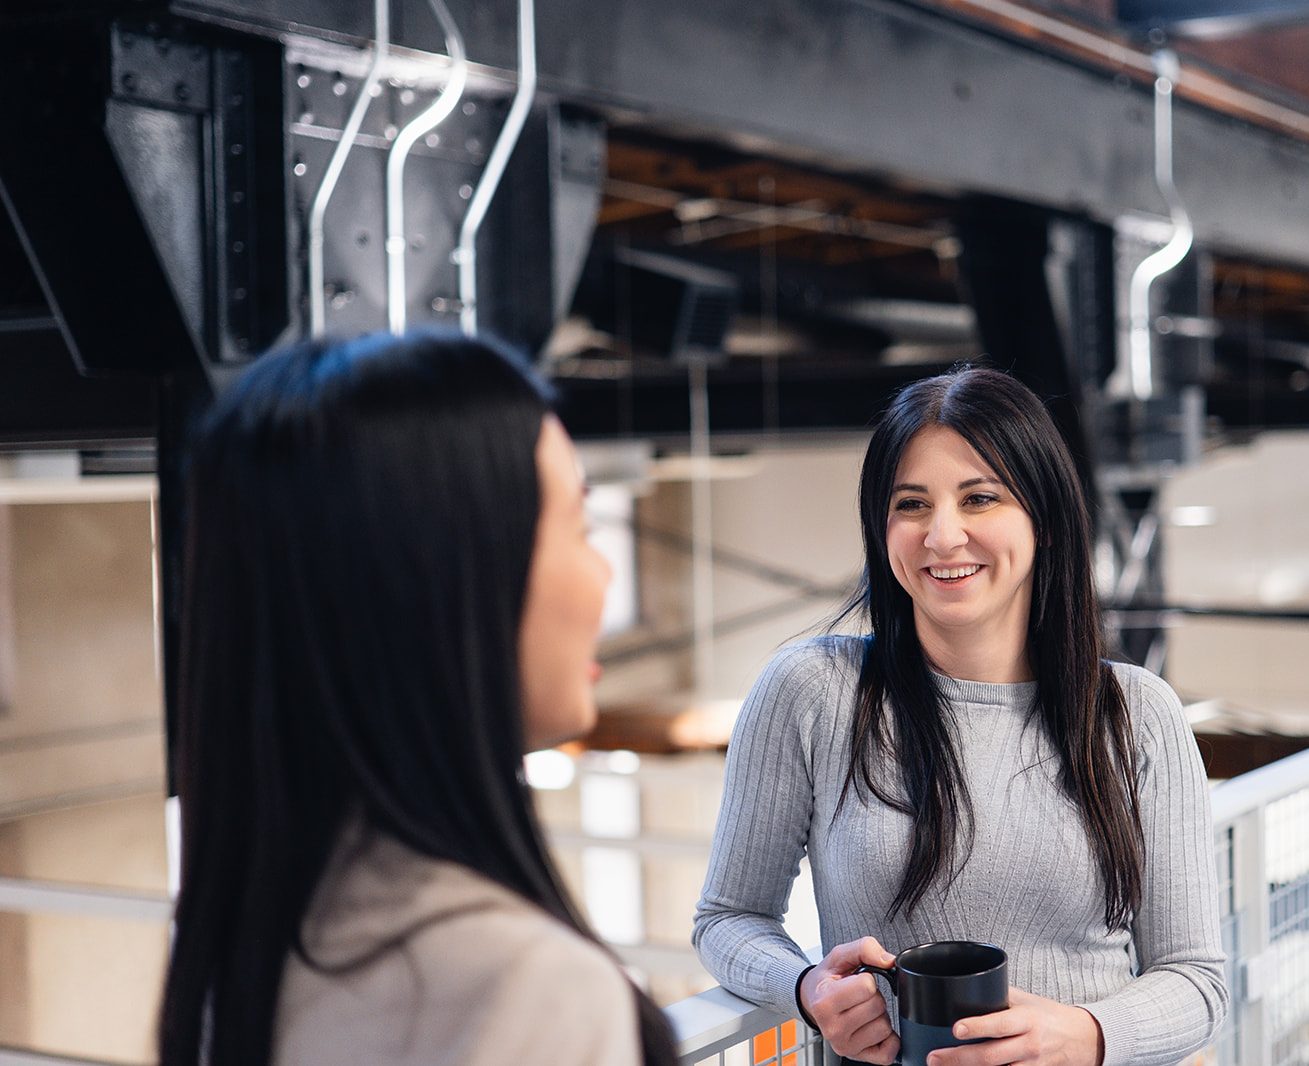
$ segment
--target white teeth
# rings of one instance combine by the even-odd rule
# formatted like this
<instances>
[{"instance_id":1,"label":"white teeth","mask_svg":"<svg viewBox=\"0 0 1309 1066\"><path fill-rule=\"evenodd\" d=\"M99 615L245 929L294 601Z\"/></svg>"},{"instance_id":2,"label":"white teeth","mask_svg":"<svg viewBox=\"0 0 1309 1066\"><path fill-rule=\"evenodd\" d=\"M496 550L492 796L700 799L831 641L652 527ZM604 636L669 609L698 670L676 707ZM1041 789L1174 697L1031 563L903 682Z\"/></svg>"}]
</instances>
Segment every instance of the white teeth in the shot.
<instances>
[{"instance_id":1,"label":"white teeth","mask_svg":"<svg viewBox=\"0 0 1309 1066\"><path fill-rule=\"evenodd\" d=\"M929 568L929 572L934 578L943 579L961 578L975 574L981 567L975 564L970 566L960 568L944 569Z\"/></svg>"}]
</instances>

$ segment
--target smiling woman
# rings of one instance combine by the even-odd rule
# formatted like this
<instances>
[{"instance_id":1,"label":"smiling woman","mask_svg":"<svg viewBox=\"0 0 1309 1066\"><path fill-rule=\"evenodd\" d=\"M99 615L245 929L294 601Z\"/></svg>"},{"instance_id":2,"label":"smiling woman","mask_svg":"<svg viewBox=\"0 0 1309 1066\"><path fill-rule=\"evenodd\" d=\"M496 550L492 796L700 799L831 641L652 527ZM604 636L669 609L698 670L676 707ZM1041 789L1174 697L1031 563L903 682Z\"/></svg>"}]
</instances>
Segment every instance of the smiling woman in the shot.
<instances>
[{"instance_id":1,"label":"smiling woman","mask_svg":"<svg viewBox=\"0 0 1309 1066\"><path fill-rule=\"evenodd\" d=\"M945 426L928 426L913 436L899 463L886 530L887 550L892 573L913 602L915 630L927 658L945 674L982 681L1010 682L1031 680L1032 672L1025 653L1035 555L1035 527L1023 504L958 432Z\"/></svg>"},{"instance_id":2,"label":"smiling woman","mask_svg":"<svg viewBox=\"0 0 1309 1066\"><path fill-rule=\"evenodd\" d=\"M725 795L693 936L702 960L725 987L753 1001L805 1016L839 1053L856 1062L891 1063L900 1050L895 998L863 967L888 965L892 952L935 941L972 940L1004 948L1012 982L1007 1010L958 1021L926 1060L932 1066L990 1066L1001 1063L1170 1066L1212 1040L1226 1013L1207 789L1195 743L1178 699L1162 680L1135 666L1107 662L1093 586L1090 519L1070 455L1041 401L1019 382L995 371L969 369L909 385L878 422L866 452L859 491L867 577L851 606L867 616L865 637L827 636L783 649L761 676L739 716L729 749ZM781 921L799 860L808 853L827 956L815 967L785 934Z\"/></svg>"}]
</instances>

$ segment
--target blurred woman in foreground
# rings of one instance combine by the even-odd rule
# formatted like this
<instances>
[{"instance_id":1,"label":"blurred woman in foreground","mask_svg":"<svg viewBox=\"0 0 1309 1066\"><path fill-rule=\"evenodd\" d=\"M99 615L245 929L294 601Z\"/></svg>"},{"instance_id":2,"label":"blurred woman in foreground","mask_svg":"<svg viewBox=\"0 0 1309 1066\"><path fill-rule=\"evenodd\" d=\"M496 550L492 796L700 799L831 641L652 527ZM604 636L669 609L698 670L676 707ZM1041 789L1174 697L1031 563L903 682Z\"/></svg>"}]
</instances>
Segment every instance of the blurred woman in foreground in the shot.
<instances>
[{"instance_id":1,"label":"blurred woman in foreground","mask_svg":"<svg viewBox=\"0 0 1309 1066\"><path fill-rule=\"evenodd\" d=\"M577 456L538 382L509 353L451 334L418 333L303 345L263 357L215 404L190 453L176 769L183 821L182 884L160 1030L162 1066L527 1063L666 1064L674 1059L662 1014L630 982L578 916L549 859L521 772L523 754L580 735L594 724L595 647L609 569L588 542Z\"/></svg>"}]
</instances>

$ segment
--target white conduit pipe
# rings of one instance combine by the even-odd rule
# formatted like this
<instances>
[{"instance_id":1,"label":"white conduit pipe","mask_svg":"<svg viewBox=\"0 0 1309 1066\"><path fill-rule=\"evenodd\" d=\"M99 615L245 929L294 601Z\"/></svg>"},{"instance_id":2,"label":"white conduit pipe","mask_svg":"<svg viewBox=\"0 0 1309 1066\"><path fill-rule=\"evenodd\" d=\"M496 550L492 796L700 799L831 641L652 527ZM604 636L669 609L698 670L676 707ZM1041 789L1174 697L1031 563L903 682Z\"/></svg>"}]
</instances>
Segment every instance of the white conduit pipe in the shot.
<instances>
[{"instance_id":1,"label":"white conduit pipe","mask_svg":"<svg viewBox=\"0 0 1309 1066\"><path fill-rule=\"evenodd\" d=\"M1139 264L1132 275L1129 290L1129 371L1131 395L1138 400L1147 400L1153 395L1152 328L1150 317L1150 293L1153 282L1179 265L1192 246L1193 232L1191 221L1174 183L1172 108L1173 91L1179 72L1178 57L1170 49L1155 53L1155 181L1168 206L1174 229L1169 241Z\"/></svg>"},{"instance_id":2,"label":"white conduit pipe","mask_svg":"<svg viewBox=\"0 0 1309 1066\"><path fill-rule=\"evenodd\" d=\"M324 226L325 212L364 118L389 50L389 14L390 0L375 0L375 43L372 61L353 105L345 127L314 197L309 214L308 229L308 246L310 333L314 337L322 336L325 331Z\"/></svg>"},{"instance_id":3,"label":"white conduit pipe","mask_svg":"<svg viewBox=\"0 0 1309 1066\"><path fill-rule=\"evenodd\" d=\"M519 82L505 124L491 152L462 224L456 255L459 271L460 325L465 335L473 335L477 329L476 238L530 110L534 98L537 78L533 0L519 0Z\"/></svg>"},{"instance_id":4,"label":"white conduit pipe","mask_svg":"<svg viewBox=\"0 0 1309 1066\"><path fill-rule=\"evenodd\" d=\"M405 234L403 187L404 168L410 151L414 144L438 125L452 112L462 96L467 82L468 66L462 36L443 0L431 0L431 6L441 26L452 67L449 78L440 96L399 131L387 158L385 193L387 232L386 242L388 327L395 335L404 332L407 318L405 260L407 241Z\"/></svg>"}]
</instances>

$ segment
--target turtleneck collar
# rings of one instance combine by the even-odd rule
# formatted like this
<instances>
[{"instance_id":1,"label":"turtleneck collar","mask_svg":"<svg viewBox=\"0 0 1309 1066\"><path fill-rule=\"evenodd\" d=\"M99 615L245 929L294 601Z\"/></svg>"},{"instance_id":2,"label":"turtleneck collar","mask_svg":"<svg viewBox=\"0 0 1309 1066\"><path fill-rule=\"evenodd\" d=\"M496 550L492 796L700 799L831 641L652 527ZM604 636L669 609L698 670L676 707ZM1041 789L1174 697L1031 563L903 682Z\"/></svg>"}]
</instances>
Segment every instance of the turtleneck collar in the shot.
<instances>
[{"instance_id":1,"label":"turtleneck collar","mask_svg":"<svg viewBox=\"0 0 1309 1066\"><path fill-rule=\"evenodd\" d=\"M941 694L953 703L1012 708L1027 711L1035 700L1038 684L1036 680L1010 683L985 682L957 679L931 670L933 680Z\"/></svg>"}]
</instances>

